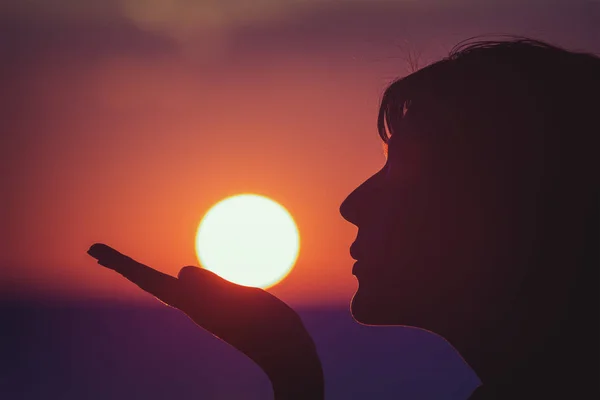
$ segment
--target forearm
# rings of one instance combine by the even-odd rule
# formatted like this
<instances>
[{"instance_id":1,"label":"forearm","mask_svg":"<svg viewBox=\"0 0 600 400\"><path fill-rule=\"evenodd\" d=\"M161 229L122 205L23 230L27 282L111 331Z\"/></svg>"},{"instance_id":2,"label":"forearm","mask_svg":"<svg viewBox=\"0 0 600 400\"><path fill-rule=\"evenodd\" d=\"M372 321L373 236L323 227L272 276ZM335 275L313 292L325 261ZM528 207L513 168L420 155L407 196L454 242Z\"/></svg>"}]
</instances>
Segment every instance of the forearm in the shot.
<instances>
[{"instance_id":1,"label":"forearm","mask_svg":"<svg viewBox=\"0 0 600 400\"><path fill-rule=\"evenodd\" d=\"M303 359L299 362L291 361L299 358L298 355L289 358L285 364L267 373L272 383L275 400L298 400L302 399L313 400L320 400L324 399L324 377L320 361L317 355L309 356L305 354Z\"/></svg>"},{"instance_id":2,"label":"forearm","mask_svg":"<svg viewBox=\"0 0 600 400\"><path fill-rule=\"evenodd\" d=\"M324 399L324 385L322 379L306 378L307 377L298 376L286 381L281 380L277 382L273 382L274 400L320 400Z\"/></svg>"}]
</instances>

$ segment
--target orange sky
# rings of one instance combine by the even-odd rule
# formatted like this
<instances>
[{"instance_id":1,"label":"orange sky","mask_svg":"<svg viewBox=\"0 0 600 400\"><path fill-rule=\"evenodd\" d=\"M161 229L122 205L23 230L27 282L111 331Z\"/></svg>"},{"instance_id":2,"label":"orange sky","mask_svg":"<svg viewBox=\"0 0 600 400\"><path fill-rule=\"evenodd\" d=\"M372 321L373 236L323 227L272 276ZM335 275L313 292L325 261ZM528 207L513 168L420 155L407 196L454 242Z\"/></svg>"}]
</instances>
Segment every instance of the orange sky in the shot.
<instances>
[{"instance_id":1,"label":"orange sky","mask_svg":"<svg viewBox=\"0 0 600 400\"><path fill-rule=\"evenodd\" d=\"M454 11L398 6L390 10L380 2L370 8L360 1L335 13L336 1L307 1L302 15L272 7L275 2L263 2L253 15L217 9L217 26L199 10L195 18L173 10L165 20L155 20L155 10L140 14L139 2L114 1L117 11L57 9L52 12L40 7L36 12L1 10L10 20L4 40L12 41L2 87L8 88L2 99L7 134L2 138L3 196L6 200L0 269L0 293L40 294L56 297L148 300L148 296L113 272L96 265L85 252L92 242L102 241L144 263L174 275L183 265L197 265L193 240L199 220L214 202L242 191L263 194L281 203L294 215L301 234L302 247L296 268L283 282L269 290L287 301L298 303L348 303L355 288L348 249L357 231L338 214L339 204L352 189L382 166L384 159L375 126L379 95L392 78L406 74L406 43L422 52L423 63L440 56L460 39L490 31L528 34L564 45L589 49L594 25L582 7L568 15L563 12L541 14L536 22L521 23L517 14L493 12L478 20L457 6ZM184 16L188 25L196 28L182 32L174 28Z\"/></svg>"},{"instance_id":2,"label":"orange sky","mask_svg":"<svg viewBox=\"0 0 600 400\"><path fill-rule=\"evenodd\" d=\"M314 292L317 300L349 298L356 283L349 273L352 263L347 251L356 231L338 215L337 208L347 193L384 163L381 148L373 128L378 96L376 84L369 87L361 70L336 71L336 79L328 80L333 72L314 61L303 65L301 60L288 60L235 77L235 68L230 67L230 74L212 81L204 79L178 59L153 62L122 58L74 71L60 67L33 74L27 83L27 110L33 117L19 121L22 136L15 139L20 155L12 160L13 207L9 216L9 249L3 279L36 289L65 295L89 293L95 296L137 295L135 288L112 273L94 265L84 250L95 241L103 241L147 264L174 275L184 265L197 264L194 252L194 234L200 218L214 202L235 193L252 192L267 195L282 203L294 215L301 233L302 247L296 270L274 290L284 297L298 297Z\"/></svg>"}]
</instances>

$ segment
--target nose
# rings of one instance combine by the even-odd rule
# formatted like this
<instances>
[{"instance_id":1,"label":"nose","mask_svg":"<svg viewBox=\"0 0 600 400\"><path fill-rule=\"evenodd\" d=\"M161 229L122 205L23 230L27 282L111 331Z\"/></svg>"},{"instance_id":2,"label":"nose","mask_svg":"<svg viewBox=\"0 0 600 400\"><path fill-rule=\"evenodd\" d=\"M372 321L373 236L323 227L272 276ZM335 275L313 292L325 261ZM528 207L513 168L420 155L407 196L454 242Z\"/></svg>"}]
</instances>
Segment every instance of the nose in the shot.
<instances>
[{"instance_id":1,"label":"nose","mask_svg":"<svg viewBox=\"0 0 600 400\"><path fill-rule=\"evenodd\" d=\"M377 187L381 185L379 181L382 170L364 182L348 195L340 206L339 210L342 217L349 222L355 225L359 224L370 209L376 206L375 201L376 199Z\"/></svg>"},{"instance_id":2,"label":"nose","mask_svg":"<svg viewBox=\"0 0 600 400\"><path fill-rule=\"evenodd\" d=\"M339 211L342 217L349 222L355 225L358 225L358 220L356 207L356 203L354 200L356 190L347 196L340 206Z\"/></svg>"}]
</instances>

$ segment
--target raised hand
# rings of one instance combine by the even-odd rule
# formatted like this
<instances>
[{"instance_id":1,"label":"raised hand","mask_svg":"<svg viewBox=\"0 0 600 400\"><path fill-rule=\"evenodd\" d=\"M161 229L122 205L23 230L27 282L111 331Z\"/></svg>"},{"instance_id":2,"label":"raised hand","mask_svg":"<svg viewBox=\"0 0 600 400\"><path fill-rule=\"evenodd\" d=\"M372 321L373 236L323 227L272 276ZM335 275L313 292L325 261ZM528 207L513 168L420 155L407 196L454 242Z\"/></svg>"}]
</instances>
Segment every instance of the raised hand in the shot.
<instances>
[{"instance_id":1,"label":"raised hand","mask_svg":"<svg viewBox=\"0 0 600 400\"><path fill-rule=\"evenodd\" d=\"M322 369L314 343L296 312L276 297L261 289L237 285L227 281L207 270L190 266L182 268L176 278L139 263L104 244L96 243L89 248L88 254L97 259L99 264L116 271L165 303L184 312L197 324L246 354L265 371L272 383L276 400L283 399L322 399L324 395L324 386Z\"/></svg>"}]
</instances>

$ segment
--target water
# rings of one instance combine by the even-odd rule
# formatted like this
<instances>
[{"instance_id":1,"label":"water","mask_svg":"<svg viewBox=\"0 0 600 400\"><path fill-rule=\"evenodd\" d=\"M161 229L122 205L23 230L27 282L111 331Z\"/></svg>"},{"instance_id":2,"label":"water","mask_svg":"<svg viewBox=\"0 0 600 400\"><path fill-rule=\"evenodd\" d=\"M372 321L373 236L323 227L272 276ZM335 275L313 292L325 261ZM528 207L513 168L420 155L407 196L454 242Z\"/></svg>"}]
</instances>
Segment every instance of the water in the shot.
<instances>
[{"instance_id":1,"label":"water","mask_svg":"<svg viewBox=\"0 0 600 400\"><path fill-rule=\"evenodd\" d=\"M12 400L55 399L65 400L98 399L271 399L272 395L269 381L259 368L242 354L199 328L183 314L165 306L152 307L109 304L46 304L39 302L2 302L0 306L0 399ZM313 308L298 309L317 346L326 375L326 399L465 399L478 380L452 348L440 338L419 330L400 327L365 327L353 321L347 308Z\"/></svg>"}]
</instances>

